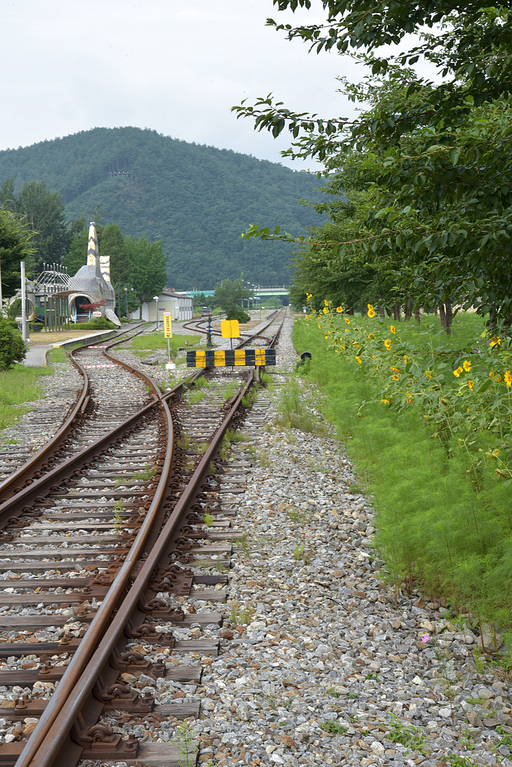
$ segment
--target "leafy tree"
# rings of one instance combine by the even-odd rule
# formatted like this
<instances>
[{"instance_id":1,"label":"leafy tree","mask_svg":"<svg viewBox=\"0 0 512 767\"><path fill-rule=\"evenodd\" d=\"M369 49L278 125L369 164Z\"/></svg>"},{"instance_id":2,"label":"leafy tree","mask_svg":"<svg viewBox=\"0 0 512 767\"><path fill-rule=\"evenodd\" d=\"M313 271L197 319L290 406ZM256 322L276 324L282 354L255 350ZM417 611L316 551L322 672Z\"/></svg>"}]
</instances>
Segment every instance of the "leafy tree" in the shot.
<instances>
[{"instance_id":1,"label":"leafy tree","mask_svg":"<svg viewBox=\"0 0 512 767\"><path fill-rule=\"evenodd\" d=\"M221 307L226 314L228 319L239 319L239 321L247 321L250 317L243 310L241 306L242 301L248 299L253 295L253 291L243 286L243 274L236 280L232 280L226 278L215 286L215 291L213 299L214 304Z\"/></svg>"},{"instance_id":2,"label":"leafy tree","mask_svg":"<svg viewBox=\"0 0 512 767\"><path fill-rule=\"evenodd\" d=\"M329 220L323 227L313 229L310 246L302 245L294 256L294 284L290 290L291 302L298 309L306 304L308 295L313 295L312 301L317 309L322 308L324 298L330 301L336 306L342 306L347 313L365 310L367 303L383 305L396 302L397 298L393 289L397 279L391 270L381 265L361 250L351 249L341 244L354 237L361 220L374 203L374 193L356 181L350 159L346 158L343 179L338 175L333 175L324 190L329 199L318 207L328 214Z\"/></svg>"},{"instance_id":3,"label":"leafy tree","mask_svg":"<svg viewBox=\"0 0 512 767\"><path fill-rule=\"evenodd\" d=\"M291 112L269 98L259 100L254 108L243 105L234 108L239 114L253 117L256 129L267 129L278 136L287 126L296 140L289 154L293 156L315 156L325 161L327 171L334 173L339 189L365 188L372 192L373 204L358 213L341 241L326 243L333 253L328 270L347 262L370 264L382 274L395 274L394 294L402 301L408 294L418 304L434 306L449 301L475 306L481 313L490 312L492 320L512 323L512 280L509 266L512 247L512 189L510 185L509 128L512 115L510 104L512 53L512 9L475 2L456 7L441 0L425 3L389 0L376 6L368 0L323 1L327 24L295 27L271 24L309 42L317 51L334 47L343 52L366 51L360 58L372 67L372 77L357 87L342 80L345 92L353 99L369 105L355 121L323 119ZM394 57L376 55L381 46L405 41L405 34L444 23L435 34L422 34L417 45ZM422 56L436 65L444 74L439 86L416 76L407 66ZM274 0L279 10L311 7L309 0ZM292 240L274 231L253 229L250 234Z\"/></svg>"},{"instance_id":4,"label":"leafy tree","mask_svg":"<svg viewBox=\"0 0 512 767\"><path fill-rule=\"evenodd\" d=\"M209 305L209 300L212 300L206 297L204 293L200 292L202 293L195 294L193 297L193 307L196 308Z\"/></svg>"},{"instance_id":5,"label":"leafy tree","mask_svg":"<svg viewBox=\"0 0 512 767\"><path fill-rule=\"evenodd\" d=\"M4 208L0 208L0 263L2 287L2 293L4 297L11 297L20 286L20 261L25 260L28 272L32 265L32 234L28 229L24 221Z\"/></svg>"},{"instance_id":6,"label":"leafy tree","mask_svg":"<svg viewBox=\"0 0 512 767\"><path fill-rule=\"evenodd\" d=\"M428 101L420 106L408 101L403 110L390 114L387 123L373 126L373 134L396 142L403 132L408 132L416 125L455 125L476 106L507 96L512 92L512 10L508 4L490 5L482 0L472 0L464 4L457 4L449 0L405 0L385 0L377 5L371 0L321 0L327 16L325 22L305 25L280 24L269 18L266 23L286 33L289 39L299 38L318 52L334 49L341 53L356 55L371 67L373 74L386 74L396 63L401 68L414 65L421 57L435 65L443 77L439 85L434 85L424 78L412 83L408 96L412 95L417 87L429 87ZM244 105L233 108L239 115L250 114L255 120L255 128L268 129L276 136L287 126L295 138L301 133L317 132L314 138L310 135L309 151L320 156L330 156L333 150L332 137L342 128L351 124L348 119L330 119L304 113L294 113L267 97L258 99L255 109ZM311 0L272 0L279 11L311 9ZM387 46L401 44L402 51L392 56ZM359 125L356 120L351 126L357 133Z\"/></svg>"},{"instance_id":7,"label":"leafy tree","mask_svg":"<svg viewBox=\"0 0 512 767\"><path fill-rule=\"evenodd\" d=\"M165 260L165 254L163 253L161 241L151 243L144 237L137 240L129 236L125 239L130 263L130 282L141 307L144 302L150 301L153 296L160 293L166 283Z\"/></svg>"},{"instance_id":8,"label":"leafy tree","mask_svg":"<svg viewBox=\"0 0 512 767\"><path fill-rule=\"evenodd\" d=\"M24 217L28 227L33 233L34 261L34 268L36 272L41 272L45 263L61 263L70 246L75 233L83 226L83 220L80 219L68 225L65 219L63 202L61 197L56 193L51 193L47 188L45 182L26 182L17 197L15 193L13 178L8 178L0 186L0 204L11 212Z\"/></svg>"}]
</instances>

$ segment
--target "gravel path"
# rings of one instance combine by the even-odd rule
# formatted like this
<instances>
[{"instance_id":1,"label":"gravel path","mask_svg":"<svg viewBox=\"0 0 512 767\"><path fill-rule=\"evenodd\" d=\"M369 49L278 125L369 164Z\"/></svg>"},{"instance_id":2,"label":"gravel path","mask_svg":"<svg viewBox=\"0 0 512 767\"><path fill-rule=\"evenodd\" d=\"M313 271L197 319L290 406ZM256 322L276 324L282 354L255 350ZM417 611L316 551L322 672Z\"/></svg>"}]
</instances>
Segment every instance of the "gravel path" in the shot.
<instances>
[{"instance_id":1,"label":"gravel path","mask_svg":"<svg viewBox=\"0 0 512 767\"><path fill-rule=\"evenodd\" d=\"M508 683L483 669L478 673L473 657L476 635L449 622L439 604L424 604L419 594L394 600L394 592L384 585L372 547L373 509L365 497L350 490L354 484L353 470L339 442L294 430L284 433L275 426L277 391L267 412L267 424L252 433L244 447L256 459L248 475L246 495L235 497L239 503L235 526L249 532L246 543L238 547L229 576L229 592L221 655L209 662L197 692L203 701L201 718L194 726L200 737L200 763L266 765L416 765L511 764L507 742L512 742L512 723ZM278 383L297 361L286 331L279 348ZM235 450L233 461L245 453Z\"/></svg>"}]
</instances>

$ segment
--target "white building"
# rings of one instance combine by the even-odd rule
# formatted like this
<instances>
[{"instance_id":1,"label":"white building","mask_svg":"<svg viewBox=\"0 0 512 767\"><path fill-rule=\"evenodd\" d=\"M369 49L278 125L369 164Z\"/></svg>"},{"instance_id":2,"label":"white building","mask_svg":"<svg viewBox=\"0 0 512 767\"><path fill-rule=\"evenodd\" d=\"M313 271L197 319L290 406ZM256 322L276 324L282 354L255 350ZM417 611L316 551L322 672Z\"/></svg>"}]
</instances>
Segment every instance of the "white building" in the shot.
<instances>
[{"instance_id":1,"label":"white building","mask_svg":"<svg viewBox=\"0 0 512 767\"><path fill-rule=\"evenodd\" d=\"M142 304L142 320L155 323L158 311L159 322L163 322L163 315L166 311L171 313L173 321L184 321L192 319L193 315L193 303L192 298L188 297L185 293L179 293L169 289L165 289L158 295L158 302L154 300ZM131 319L140 319L139 309L129 314Z\"/></svg>"}]
</instances>

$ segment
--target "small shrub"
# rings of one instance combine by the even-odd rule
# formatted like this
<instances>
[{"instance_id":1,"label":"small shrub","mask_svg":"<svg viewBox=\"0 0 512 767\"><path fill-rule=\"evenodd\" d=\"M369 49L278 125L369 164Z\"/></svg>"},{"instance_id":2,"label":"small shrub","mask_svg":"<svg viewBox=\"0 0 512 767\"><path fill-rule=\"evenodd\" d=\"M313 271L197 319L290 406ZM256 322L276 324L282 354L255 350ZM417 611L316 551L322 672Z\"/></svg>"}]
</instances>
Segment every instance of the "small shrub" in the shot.
<instances>
[{"instance_id":1,"label":"small shrub","mask_svg":"<svg viewBox=\"0 0 512 767\"><path fill-rule=\"evenodd\" d=\"M189 405L193 405L198 404L203 400L204 396L204 392L200 389L195 389L188 392L187 399Z\"/></svg>"},{"instance_id":2,"label":"small shrub","mask_svg":"<svg viewBox=\"0 0 512 767\"><path fill-rule=\"evenodd\" d=\"M184 432L183 432L177 442L179 448L184 451L188 450L188 449L190 445L190 436Z\"/></svg>"},{"instance_id":3,"label":"small shrub","mask_svg":"<svg viewBox=\"0 0 512 767\"><path fill-rule=\"evenodd\" d=\"M5 370L9 368L16 362L20 362L24 359L26 354L24 341L19 331L12 328L10 323L6 320L0 318L0 369Z\"/></svg>"},{"instance_id":4,"label":"small shrub","mask_svg":"<svg viewBox=\"0 0 512 767\"><path fill-rule=\"evenodd\" d=\"M281 398L278 408L278 413L277 424L284 428L295 428L308 433L315 433L325 437L326 427L322 428L301 398L301 390L299 385L296 380L291 380L290 384L284 389Z\"/></svg>"},{"instance_id":5,"label":"small shrub","mask_svg":"<svg viewBox=\"0 0 512 767\"><path fill-rule=\"evenodd\" d=\"M399 743L414 751L420 751L422 750L426 740L425 736L420 729L412 725L405 725L401 722L391 713L391 723L392 727L386 736L390 742Z\"/></svg>"},{"instance_id":6,"label":"small shrub","mask_svg":"<svg viewBox=\"0 0 512 767\"><path fill-rule=\"evenodd\" d=\"M250 321L250 316L245 310L240 307L235 307L237 308L232 309L227 313L226 318L228 320L238 320L239 323L246 323Z\"/></svg>"},{"instance_id":7,"label":"small shrub","mask_svg":"<svg viewBox=\"0 0 512 767\"><path fill-rule=\"evenodd\" d=\"M243 606L241 606L238 602L234 602L231 606L229 616L230 623L234 625L248 625L251 621L254 611L254 607L249 603Z\"/></svg>"},{"instance_id":8,"label":"small shrub","mask_svg":"<svg viewBox=\"0 0 512 767\"><path fill-rule=\"evenodd\" d=\"M146 464L145 468L134 473L131 480L139 480L148 481L154 477L157 470L154 466L153 468Z\"/></svg>"},{"instance_id":9,"label":"small shrub","mask_svg":"<svg viewBox=\"0 0 512 767\"><path fill-rule=\"evenodd\" d=\"M245 407L250 407L257 401L258 395L256 389L250 389L242 398L242 405Z\"/></svg>"}]
</instances>

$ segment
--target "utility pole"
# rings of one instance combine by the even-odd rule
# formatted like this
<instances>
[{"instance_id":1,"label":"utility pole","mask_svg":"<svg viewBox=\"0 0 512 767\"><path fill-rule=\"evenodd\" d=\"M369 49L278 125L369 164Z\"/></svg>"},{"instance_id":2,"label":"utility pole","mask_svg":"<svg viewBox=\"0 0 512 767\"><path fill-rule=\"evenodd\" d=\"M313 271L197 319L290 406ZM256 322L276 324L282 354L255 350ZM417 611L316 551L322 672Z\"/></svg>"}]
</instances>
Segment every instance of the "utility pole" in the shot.
<instances>
[{"instance_id":1,"label":"utility pole","mask_svg":"<svg viewBox=\"0 0 512 767\"><path fill-rule=\"evenodd\" d=\"M22 337L26 345L28 343L29 339L26 311L26 288L25 265L25 261L20 261L21 273L21 291L22 313L21 312L22 320Z\"/></svg>"}]
</instances>

